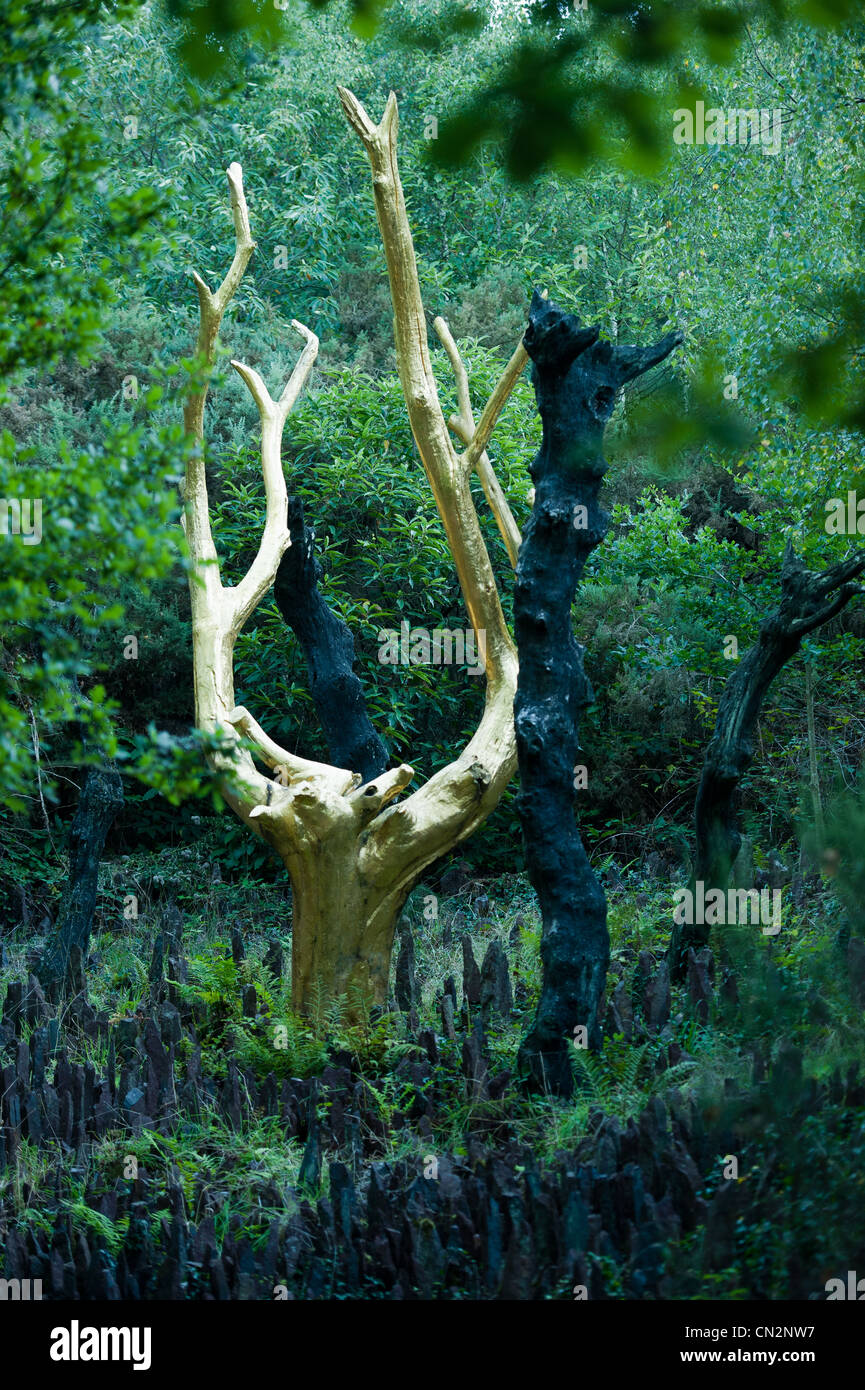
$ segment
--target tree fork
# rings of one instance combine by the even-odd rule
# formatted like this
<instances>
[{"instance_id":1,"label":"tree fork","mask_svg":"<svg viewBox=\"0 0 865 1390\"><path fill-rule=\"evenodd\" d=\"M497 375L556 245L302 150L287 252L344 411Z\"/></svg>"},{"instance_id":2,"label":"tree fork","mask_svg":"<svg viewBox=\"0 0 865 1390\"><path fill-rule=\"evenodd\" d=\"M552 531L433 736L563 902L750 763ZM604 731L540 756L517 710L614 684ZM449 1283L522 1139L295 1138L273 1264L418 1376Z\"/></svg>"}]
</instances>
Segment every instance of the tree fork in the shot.
<instances>
[{"instance_id":1,"label":"tree fork","mask_svg":"<svg viewBox=\"0 0 865 1390\"><path fill-rule=\"evenodd\" d=\"M567 1096L574 1086L569 1056L576 1028L585 1028L589 1047L601 1046L601 1007L609 958L605 894L589 863L574 817L574 773L579 745L579 716L594 696L583 668L583 648L575 641L571 626L571 605L588 556L604 537L609 523L597 500L606 466L602 453L603 432L623 385L663 360L683 338L673 332L652 348L616 346L600 340L598 327L581 327L576 318L534 294L524 344L533 364L532 377L543 428L541 448L530 469L536 489L533 510L519 551L514 604L515 626L520 665L514 711L521 786L517 802L525 842L528 872L541 906L543 983L536 1015L518 1053L520 1069L531 1086Z\"/></svg>"}]
</instances>

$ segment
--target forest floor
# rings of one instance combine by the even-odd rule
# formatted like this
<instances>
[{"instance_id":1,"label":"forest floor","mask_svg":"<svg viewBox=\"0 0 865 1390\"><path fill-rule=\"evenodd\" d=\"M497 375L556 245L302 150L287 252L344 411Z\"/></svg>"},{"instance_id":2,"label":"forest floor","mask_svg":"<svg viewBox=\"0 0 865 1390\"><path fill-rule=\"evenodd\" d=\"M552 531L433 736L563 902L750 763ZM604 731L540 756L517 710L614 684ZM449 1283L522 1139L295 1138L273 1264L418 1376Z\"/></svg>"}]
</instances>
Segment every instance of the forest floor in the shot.
<instances>
[{"instance_id":1,"label":"forest floor","mask_svg":"<svg viewBox=\"0 0 865 1390\"><path fill-rule=\"evenodd\" d=\"M851 945L830 886L814 878L793 905L785 891L784 929L773 939L756 928L733 929L691 961L686 986L670 988L664 957L671 919L672 885L614 872L608 884L612 951L603 1054L574 1050L575 1094L568 1102L525 1092L516 1075L516 1053L540 987L540 926L531 889L520 875L480 881L457 867L439 888L421 885L406 905L394 959L392 1005L372 1015L324 1006L303 1022L290 1009L290 901L281 885L224 882L197 850L167 850L107 862L83 989L58 1007L46 1001L33 972L42 942L14 931L3 936L0 1041L0 1236L6 1277L43 1278L48 1296L90 1298L826 1298L825 1282L865 1265L865 983L856 937Z\"/></svg>"}]
</instances>

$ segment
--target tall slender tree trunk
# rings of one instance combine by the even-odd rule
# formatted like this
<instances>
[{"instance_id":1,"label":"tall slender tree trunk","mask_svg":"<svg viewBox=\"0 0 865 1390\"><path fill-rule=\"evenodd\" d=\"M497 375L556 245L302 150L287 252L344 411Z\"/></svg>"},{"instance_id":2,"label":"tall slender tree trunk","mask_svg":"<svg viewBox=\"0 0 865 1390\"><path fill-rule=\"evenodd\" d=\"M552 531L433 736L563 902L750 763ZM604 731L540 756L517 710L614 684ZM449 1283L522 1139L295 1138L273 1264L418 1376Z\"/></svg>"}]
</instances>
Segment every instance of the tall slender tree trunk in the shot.
<instances>
[{"instance_id":1,"label":"tall slender tree trunk","mask_svg":"<svg viewBox=\"0 0 865 1390\"><path fill-rule=\"evenodd\" d=\"M54 994L64 992L71 982L73 953L77 947L82 965L86 961L97 897L99 868L108 832L123 804L122 780L116 766L112 763L88 769L71 829L69 844L69 879L62 901L55 933L43 956L40 971L43 984Z\"/></svg>"},{"instance_id":2,"label":"tall slender tree trunk","mask_svg":"<svg viewBox=\"0 0 865 1390\"><path fill-rule=\"evenodd\" d=\"M520 1065L531 1085L569 1096L573 1083L569 1050L575 1045L601 1046L601 1010L609 958L605 895L585 852L574 817L574 772L578 759L580 715L593 698L570 622L573 599L588 556L605 536L609 520L597 502L606 464L602 454L603 432L623 384L662 360L682 339L674 333L653 348L639 349L599 341L599 329L582 327L575 318L534 294L524 344L534 366L532 375L543 426L542 446L530 470L536 489L533 511L519 551L514 604L516 636L520 663L514 711L521 786L517 803L525 842L528 872L541 907L543 983L536 1015L519 1052Z\"/></svg>"},{"instance_id":3,"label":"tall slender tree trunk","mask_svg":"<svg viewBox=\"0 0 865 1390\"><path fill-rule=\"evenodd\" d=\"M386 770L389 752L369 720L362 683L354 671L355 648L350 628L331 609L317 587L321 571L315 556L315 533L305 520L302 500L296 496L288 498L287 521L293 542L281 559L274 586L274 596L281 615L297 636L307 662L311 693L333 764L357 770L366 782Z\"/></svg>"},{"instance_id":4,"label":"tall slender tree trunk","mask_svg":"<svg viewBox=\"0 0 865 1390\"><path fill-rule=\"evenodd\" d=\"M692 889L701 881L707 894L711 889L727 890L732 867L742 839L738 827L738 799L740 784L754 756L754 737L763 701L775 677L799 649L805 636L831 619L862 589L852 581L865 571L865 559L847 559L819 574L807 570L788 542L781 569L782 598L778 606L762 622L757 640L727 680L719 706L714 733L708 746L695 805L696 854ZM702 923L674 922L669 951L671 977L681 980L686 974L688 951L708 943L709 927Z\"/></svg>"},{"instance_id":5,"label":"tall slender tree trunk","mask_svg":"<svg viewBox=\"0 0 865 1390\"><path fill-rule=\"evenodd\" d=\"M825 830L817 751L813 663L810 659L805 662L805 683L809 765L809 783L815 832L816 850L818 865L822 853L825 848Z\"/></svg>"}]
</instances>

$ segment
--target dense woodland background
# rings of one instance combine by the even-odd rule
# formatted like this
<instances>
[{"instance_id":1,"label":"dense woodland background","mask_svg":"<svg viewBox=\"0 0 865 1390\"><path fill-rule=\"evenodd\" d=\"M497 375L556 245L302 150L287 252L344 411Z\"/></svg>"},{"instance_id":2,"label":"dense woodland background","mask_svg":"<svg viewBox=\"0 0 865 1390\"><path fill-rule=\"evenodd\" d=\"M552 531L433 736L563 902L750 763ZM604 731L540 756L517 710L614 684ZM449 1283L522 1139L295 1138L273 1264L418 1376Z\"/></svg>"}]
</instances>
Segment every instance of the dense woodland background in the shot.
<instances>
[{"instance_id":1,"label":"dense woodland background","mask_svg":"<svg viewBox=\"0 0 865 1390\"><path fill-rule=\"evenodd\" d=\"M696 788L725 680L774 604L787 540L814 570L839 560L863 539L826 532L826 501L865 488L861 438L864 29L856 17L803 4L691 29L679 6L655 25L656 6L597 6L604 23L561 8L398 0L381 14L292 3L235 34L207 41L209 10L7 4L0 86L4 219L0 234L0 495L43 498L41 544L0 538L0 913L3 1093L21 1102L0 1112L0 1219L9 1276L29 1270L82 1297L271 1297L274 1284L306 1297L571 1297L575 1283L595 1297L824 1297L825 1281L865 1261L862 1191L865 964L865 605L859 597L812 637L771 687L739 813L758 884L783 889L783 931L775 938L729 929L672 994L663 970L675 888L689 879ZM400 162L428 313L448 319L480 409L523 333L534 286L615 341L643 343L681 327L685 346L626 399L607 432L609 536L591 557L572 615L596 698L580 728L589 785L576 796L580 832L607 890L613 951L604 1052L574 1056L580 1086L569 1103L524 1094L513 1077L516 1050L540 988L539 919L525 876L512 790L454 860L436 865L405 908L392 1012L349 1026L334 1007L301 1021L287 1007L291 901L283 866L224 807L195 733L187 575L178 525L182 394L189 384L198 310L189 269L218 284L233 249L223 170L242 163L257 251L223 329L224 361L211 392L206 425L212 522L225 578L239 576L256 550L264 506L254 410L227 358L241 357L275 387L293 365L292 317L322 339L313 381L285 428L284 470L315 528L326 597L351 626L372 717L392 756L429 774L471 736L484 692L463 670L381 665L380 628L466 626L458 583L408 425L393 355L392 311L365 166L335 97L338 80L379 116L391 88L400 100ZM125 803L108 836L89 956L74 1000L48 1004L32 980L68 882L67 839L87 764L110 754L124 773ZM249 622L236 651L237 694L284 747L326 760L301 652L270 596ZM721 107L782 109L782 150L673 146L671 110L687 91ZM508 400L489 452L521 525L541 429L528 372ZM514 574L478 485L478 508L508 614ZM453 373L435 345L440 393L455 408ZM728 1154L739 1156L738 1182L721 1178ZM275 1023L288 1031L281 1052L267 1043Z\"/></svg>"}]
</instances>

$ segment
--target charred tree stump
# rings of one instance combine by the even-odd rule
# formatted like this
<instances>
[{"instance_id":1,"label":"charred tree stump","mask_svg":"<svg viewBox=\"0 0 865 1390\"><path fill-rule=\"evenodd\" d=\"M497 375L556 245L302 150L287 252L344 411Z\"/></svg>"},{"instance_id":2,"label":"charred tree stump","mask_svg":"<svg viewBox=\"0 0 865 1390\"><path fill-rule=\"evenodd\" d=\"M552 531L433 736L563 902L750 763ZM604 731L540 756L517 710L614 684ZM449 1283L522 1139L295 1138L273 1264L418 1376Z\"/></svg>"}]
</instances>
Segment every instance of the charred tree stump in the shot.
<instances>
[{"instance_id":1,"label":"charred tree stump","mask_svg":"<svg viewBox=\"0 0 865 1390\"><path fill-rule=\"evenodd\" d=\"M602 453L603 432L623 385L663 360L683 338L678 331L646 349L600 342L598 327L581 327L576 319L534 293L524 344L533 364L532 377L543 427L542 446L530 469L537 490L533 510L519 553L514 602L515 629L520 662L514 712L521 785L517 804L525 841L528 872L541 906L543 983L537 1012L520 1050L520 1067L530 1085L569 1096L573 1083L569 1051L576 1027L585 1027L590 1048L601 1045L601 1005L609 959L605 895L585 852L574 817L574 768L578 761L578 720L594 696L583 668L583 649L572 636L571 607L587 558L604 537L609 523L597 500L606 466Z\"/></svg>"},{"instance_id":2,"label":"charred tree stump","mask_svg":"<svg viewBox=\"0 0 865 1390\"><path fill-rule=\"evenodd\" d=\"M781 602L761 623L758 637L726 682L719 706L713 737L708 746L695 805L696 854L693 885L702 881L705 890L727 888L731 870L741 844L737 813L739 786L753 758L753 737L764 698L775 677L800 648L803 638L835 616L853 596L865 591L853 581L865 571L865 558L848 558L820 573L808 571L788 541L781 568ZM710 929L706 924L674 923L669 952L672 979L680 981L685 978L689 948L698 949L707 943Z\"/></svg>"},{"instance_id":3,"label":"charred tree stump","mask_svg":"<svg viewBox=\"0 0 865 1390\"><path fill-rule=\"evenodd\" d=\"M355 654L353 637L347 625L331 609L317 588L322 571L314 552L315 530L306 524L300 497L288 498L288 524L292 542L280 561L274 587L277 606L286 624L295 632L306 659L310 678L310 689L332 760L336 766L360 773L365 783L373 780L388 767L388 751L369 720L362 684L353 669Z\"/></svg>"},{"instance_id":4,"label":"charred tree stump","mask_svg":"<svg viewBox=\"0 0 865 1390\"><path fill-rule=\"evenodd\" d=\"M96 902L99 866L108 832L123 804L122 779L112 761L108 765L90 767L86 775L70 834L69 851L69 880L64 894L55 934L41 961L42 983L55 995L73 988L76 961L86 962Z\"/></svg>"}]
</instances>

